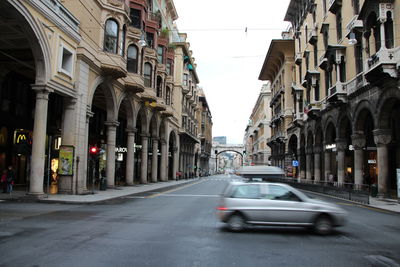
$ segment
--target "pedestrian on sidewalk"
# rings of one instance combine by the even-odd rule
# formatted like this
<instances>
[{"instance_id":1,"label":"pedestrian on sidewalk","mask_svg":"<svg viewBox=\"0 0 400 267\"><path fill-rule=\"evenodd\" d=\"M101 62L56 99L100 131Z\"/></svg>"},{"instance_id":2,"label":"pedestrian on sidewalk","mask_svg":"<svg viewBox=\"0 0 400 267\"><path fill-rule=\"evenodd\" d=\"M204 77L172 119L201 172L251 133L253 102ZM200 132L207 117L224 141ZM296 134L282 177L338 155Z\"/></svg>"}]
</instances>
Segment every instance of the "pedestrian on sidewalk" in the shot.
<instances>
[{"instance_id":1,"label":"pedestrian on sidewalk","mask_svg":"<svg viewBox=\"0 0 400 267\"><path fill-rule=\"evenodd\" d=\"M0 180L0 182L3 193L6 193L7 191L7 170L3 170Z\"/></svg>"},{"instance_id":2,"label":"pedestrian on sidewalk","mask_svg":"<svg viewBox=\"0 0 400 267\"><path fill-rule=\"evenodd\" d=\"M7 185L7 193L11 193L10 194L12 193L15 177L15 174L13 170L13 168L11 165L8 167L6 179Z\"/></svg>"}]
</instances>

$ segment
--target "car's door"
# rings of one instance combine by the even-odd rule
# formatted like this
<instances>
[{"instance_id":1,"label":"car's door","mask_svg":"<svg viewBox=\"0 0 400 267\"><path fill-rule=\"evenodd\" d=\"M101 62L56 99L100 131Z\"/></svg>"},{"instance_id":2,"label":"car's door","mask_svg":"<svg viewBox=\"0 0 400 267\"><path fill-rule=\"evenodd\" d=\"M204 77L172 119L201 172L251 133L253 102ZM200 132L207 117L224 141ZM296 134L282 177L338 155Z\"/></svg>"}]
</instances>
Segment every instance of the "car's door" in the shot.
<instances>
[{"instance_id":1,"label":"car's door","mask_svg":"<svg viewBox=\"0 0 400 267\"><path fill-rule=\"evenodd\" d=\"M229 209L234 210L241 211L246 217L250 221L258 221L263 216L264 208L263 201L261 198L261 191L260 184L242 184L235 187L229 199Z\"/></svg>"},{"instance_id":2,"label":"car's door","mask_svg":"<svg viewBox=\"0 0 400 267\"><path fill-rule=\"evenodd\" d=\"M304 201L292 191L288 187L279 185L267 184L266 195L262 195L262 198L265 199L265 206L267 207L264 220L265 222L283 224L304 224L310 222L310 212L312 212L310 208L310 204Z\"/></svg>"}]
</instances>

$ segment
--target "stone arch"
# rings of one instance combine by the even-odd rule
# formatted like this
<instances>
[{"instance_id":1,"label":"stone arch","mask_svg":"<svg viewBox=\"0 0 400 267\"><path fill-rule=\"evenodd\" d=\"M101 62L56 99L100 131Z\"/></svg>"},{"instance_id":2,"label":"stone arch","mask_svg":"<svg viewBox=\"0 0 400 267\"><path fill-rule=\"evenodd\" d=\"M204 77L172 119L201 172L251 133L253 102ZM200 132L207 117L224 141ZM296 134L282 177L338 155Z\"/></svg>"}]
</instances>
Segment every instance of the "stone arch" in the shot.
<instances>
[{"instance_id":1,"label":"stone arch","mask_svg":"<svg viewBox=\"0 0 400 267\"><path fill-rule=\"evenodd\" d=\"M159 126L160 124L159 119L156 113L153 113L153 115L151 117L149 125L149 134L153 137L159 137Z\"/></svg>"},{"instance_id":2,"label":"stone arch","mask_svg":"<svg viewBox=\"0 0 400 267\"><path fill-rule=\"evenodd\" d=\"M352 130L351 121L348 115L346 113L339 118L338 123L337 132L338 130L338 138L345 138L343 139L349 138L352 134Z\"/></svg>"},{"instance_id":3,"label":"stone arch","mask_svg":"<svg viewBox=\"0 0 400 267\"><path fill-rule=\"evenodd\" d=\"M376 125L378 129L387 129L391 127L390 121L393 111L398 105L400 101L400 91L396 88L391 88L383 93L380 98L377 105L377 110L378 118L377 123Z\"/></svg>"},{"instance_id":4,"label":"stone arch","mask_svg":"<svg viewBox=\"0 0 400 267\"><path fill-rule=\"evenodd\" d=\"M38 22L33 16L31 12L19 1L7 1L8 4L14 7L24 21L28 23L29 27L23 25L22 29L30 45L33 56L34 57L36 74L35 79L35 84L46 84L50 79L52 71L51 70L51 59L52 57L50 45L47 40L48 40L47 36L43 29L38 23ZM10 8L9 10L8 12L12 12Z\"/></svg>"},{"instance_id":5,"label":"stone arch","mask_svg":"<svg viewBox=\"0 0 400 267\"><path fill-rule=\"evenodd\" d=\"M296 134L292 134L289 139L288 145L288 149L289 153L291 153L296 155L297 153L298 142L298 138Z\"/></svg>"},{"instance_id":6,"label":"stone arch","mask_svg":"<svg viewBox=\"0 0 400 267\"><path fill-rule=\"evenodd\" d=\"M332 116L329 116L327 119L325 124L323 128L324 129L323 132L324 142L327 143L329 142L332 143L335 141L336 137L336 124ZM334 134L334 138L332 141L332 130Z\"/></svg>"},{"instance_id":7,"label":"stone arch","mask_svg":"<svg viewBox=\"0 0 400 267\"><path fill-rule=\"evenodd\" d=\"M103 103L100 105L105 105L107 113L107 120L113 121L116 119L117 109L117 99L112 83L102 76L98 76L94 81L89 92L88 103L90 103L90 106L93 106L94 97L96 93L97 90L100 89L103 95L104 99L100 101Z\"/></svg>"},{"instance_id":8,"label":"stone arch","mask_svg":"<svg viewBox=\"0 0 400 267\"><path fill-rule=\"evenodd\" d=\"M148 120L149 116L147 109L143 106L142 105L139 109L137 114L136 115L135 126L138 130L139 127L141 130L142 131L138 133L149 133L149 122L148 124L149 118ZM139 121L139 126L138 124Z\"/></svg>"},{"instance_id":9,"label":"stone arch","mask_svg":"<svg viewBox=\"0 0 400 267\"><path fill-rule=\"evenodd\" d=\"M314 137L313 132L311 128L308 128L307 133L306 146L309 148L314 146Z\"/></svg>"},{"instance_id":10,"label":"stone arch","mask_svg":"<svg viewBox=\"0 0 400 267\"><path fill-rule=\"evenodd\" d=\"M134 110L135 110L130 96L124 93L120 96L120 97L117 102L117 115L121 109L123 108L124 113L125 111L127 122L127 126L129 129L133 129L134 127L134 114L135 114Z\"/></svg>"},{"instance_id":11,"label":"stone arch","mask_svg":"<svg viewBox=\"0 0 400 267\"><path fill-rule=\"evenodd\" d=\"M362 100L357 106L355 110L354 115L353 132L356 132L363 131L365 121L369 114L371 117L373 121L372 122L375 129L376 123L376 116L373 114L376 114L376 111L374 107L371 102L367 100Z\"/></svg>"},{"instance_id":12,"label":"stone arch","mask_svg":"<svg viewBox=\"0 0 400 267\"><path fill-rule=\"evenodd\" d=\"M316 145L322 146L323 140L323 133L322 129L320 125L319 124L316 128L315 133L315 142L314 142L316 146L318 146Z\"/></svg>"}]
</instances>

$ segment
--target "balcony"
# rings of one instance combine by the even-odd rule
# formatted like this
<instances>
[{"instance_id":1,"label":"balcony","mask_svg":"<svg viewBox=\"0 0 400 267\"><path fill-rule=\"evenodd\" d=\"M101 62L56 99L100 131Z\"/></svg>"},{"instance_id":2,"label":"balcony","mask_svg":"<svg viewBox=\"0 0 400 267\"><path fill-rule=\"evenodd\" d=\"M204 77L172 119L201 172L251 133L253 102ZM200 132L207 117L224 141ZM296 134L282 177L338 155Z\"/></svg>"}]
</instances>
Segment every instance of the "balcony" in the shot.
<instances>
[{"instance_id":1,"label":"balcony","mask_svg":"<svg viewBox=\"0 0 400 267\"><path fill-rule=\"evenodd\" d=\"M165 110L161 112L161 116L166 117L172 117L174 114L172 107L167 105Z\"/></svg>"},{"instance_id":2,"label":"balcony","mask_svg":"<svg viewBox=\"0 0 400 267\"><path fill-rule=\"evenodd\" d=\"M331 13L336 14L337 10L342 6L342 0L329 0L329 10Z\"/></svg>"},{"instance_id":3,"label":"balcony","mask_svg":"<svg viewBox=\"0 0 400 267\"><path fill-rule=\"evenodd\" d=\"M162 20L161 13L158 11L157 13L149 12L147 15L147 21L146 19L147 25L145 26L149 27L159 30L157 29L161 28L161 24Z\"/></svg>"},{"instance_id":4,"label":"balcony","mask_svg":"<svg viewBox=\"0 0 400 267\"><path fill-rule=\"evenodd\" d=\"M392 49L382 49L368 59L366 64L365 77L368 82L372 84L376 84L378 80L379 81L383 81L387 78L398 78L397 72L397 68L400 64L399 58L400 54L400 47Z\"/></svg>"},{"instance_id":5,"label":"balcony","mask_svg":"<svg viewBox=\"0 0 400 267\"><path fill-rule=\"evenodd\" d=\"M145 89L143 79L140 75L131 73L128 73L128 75L126 79L125 80L125 89L129 92L136 94L137 93L141 93L145 91Z\"/></svg>"},{"instance_id":6,"label":"balcony","mask_svg":"<svg viewBox=\"0 0 400 267\"><path fill-rule=\"evenodd\" d=\"M98 53L98 60L101 62L101 66L100 66L102 73L103 76L109 76L115 79L117 79L128 76L127 75L126 65L126 61L124 58L117 54L109 53L102 51Z\"/></svg>"},{"instance_id":7,"label":"balcony","mask_svg":"<svg viewBox=\"0 0 400 267\"><path fill-rule=\"evenodd\" d=\"M347 36L352 32L357 29L362 29L363 27L363 22L362 20L358 20L358 15L355 15L349 22L346 26L346 30L347 30L346 36Z\"/></svg>"},{"instance_id":8,"label":"balcony","mask_svg":"<svg viewBox=\"0 0 400 267\"><path fill-rule=\"evenodd\" d=\"M295 64L297 64L298 65L302 63L302 54L299 52L295 54Z\"/></svg>"},{"instance_id":9,"label":"balcony","mask_svg":"<svg viewBox=\"0 0 400 267\"><path fill-rule=\"evenodd\" d=\"M314 27L308 32L307 41L309 43L313 45L317 42L317 27L315 24Z\"/></svg>"},{"instance_id":10,"label":"balcony","mask_svg":"<svg viewBox=\"0 0 400 267\"><path fill-rule=\"evenodd\" d=\"M337 102L335 101L347 102L347 96L346 85L340 82L337 82L334 86L330 87L328 91L329 94L327 98L329 102Z\"/></svg>"},{"instance_id":11,"label":"balcony","mask_svg":"<svg viewBox=\"0 0 400 267\"><path fill-rule=\"evenodd\" d=\"M157 97L157 101L155 103L152 107L156 110L161 111L165 111L166 109L166 105L164 99Z\"/></svg>"},{"instance_id":12,"label":"balcony","mask_svg":"<svg viewBox=\"0 0 400 267\"><path fill-rule=\"evenodd\" d=\"M296 112L293 117L293 124L297 127L302 127L304 125L303 114L304 113Z\"/></svg>"},{"instance_id":13,"label":"balcony","mask_svg":"<svg viewBox=\"0 0 400 267\"><path fill-rule=\"evenodd\" d=\"M363 71L362 73L360 73L346 84L346 90L348 95L352 95L358 92L366 86L370 84L366 81Z\"/></svg>"},{"instance_id":14,"label":"balcony","mask_svg":"<svg viewBox=\"0 0 400 267\"><path fill-rule=\"evenodd\" d=\"M309 117L313 119L315 119L318 117L320 117L320 112L322 109L322 103L318 101L313 101L307 105L306 106L304 110L304 113Z\"/></svg>"}]
</instances>

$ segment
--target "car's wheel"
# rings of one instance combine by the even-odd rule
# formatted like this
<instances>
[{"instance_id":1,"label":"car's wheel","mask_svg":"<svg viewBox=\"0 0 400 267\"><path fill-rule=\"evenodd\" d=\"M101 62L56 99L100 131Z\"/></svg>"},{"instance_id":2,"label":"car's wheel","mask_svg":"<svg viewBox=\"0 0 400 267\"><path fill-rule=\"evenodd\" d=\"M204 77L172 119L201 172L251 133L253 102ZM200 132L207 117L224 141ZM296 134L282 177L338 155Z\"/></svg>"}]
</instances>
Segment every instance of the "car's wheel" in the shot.
<instances>
[{"instance_id":1,"label":"car's wheel","mask_svg":"<svg viewBox=\"0 0 400 267\"><path fill-rule=\"evenodd\" d=\"M228 223L228 226L231 231L235 231L236 232L241 231L245 228L246 224L245 219L242 215L238 214L233 214L229 219L227 223Z\"/></svg>"},{"instance_id":2,"label":"car's wheel","mask_svg":"<svg viewBox=\"0 0 400 267\"><path fill-rule=\"evenodd\" d=\"M322 235L326 235L331 233L333 229L333 224L332 220L329 216L325 215L321 215L315 220L314 225L314 231L318 234Z\"/></svg>"}]
</instances>

